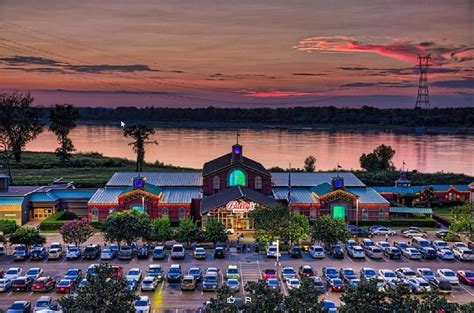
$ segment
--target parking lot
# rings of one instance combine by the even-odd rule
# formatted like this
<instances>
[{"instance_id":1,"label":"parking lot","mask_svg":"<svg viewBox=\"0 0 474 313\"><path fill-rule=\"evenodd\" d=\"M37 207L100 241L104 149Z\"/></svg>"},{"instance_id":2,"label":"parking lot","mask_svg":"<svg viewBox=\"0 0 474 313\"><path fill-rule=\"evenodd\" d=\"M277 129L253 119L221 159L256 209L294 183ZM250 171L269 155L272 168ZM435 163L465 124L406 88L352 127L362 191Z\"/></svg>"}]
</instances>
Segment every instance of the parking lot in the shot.
<instances>
[{"instance_id":1,"label":"parking lot","mask_svg":"<svg viewBox=\"0 0 474 313\"><path fill-rule=\"evenodd\" d=\"M114 260L110 263L122 266L125 274L131 267L138 267L145 272L150 264L162 264L166 273L171 264L176 263L181 265L184 273L191 267L200 267L203 271L208 267L218 267L223 275L228 265L238 265L241 276L241 286L250 281L257 281L261 276L261 272L267 268L278 269L280 274L281 268L285 266L293 266L297 272L299 266L305 264L311 265L318 275L321 275L321 269L325 266L333 266L337 268L350 267L357 272L363 267L371 267L376 270L383 269L395 269L401 267L410 267L414 269L421 267L429 267L435 271L442 268L448 268L455 271L474 268L474 262L429 260L409 260L403 257L399 260L389 260L385 257L379 260L366 259L356 260L346 256L343 260L331 258L327 256L323 259L312 259L306 251L301 259L290 259L285 253L281 259L281 267L277 267L274 259L269 259L262 253L237 253L236 249L232 247L224 259L214 259L211 250L207 251L207 258L203 260L195 260L189 250L184 260L170 260L168 256L164 261L142 260L134 259L130 261ZM153 312L181 312L194 311L202 306L203 302L214 296L214 292L202 292L200 286L194 291L181 292L179 283L173 284L164 281L159 284L155 292L137 292L149 296L152 300ZM0 267L5 270L11 267L22 267L24 272L31 267L40 267L44 269L44 274L58 279L62 277L67 269L76 267L86 271L88 266L99 261L82 260L74 261L69 261L64 258L57 261L24 261L14 262L11 256L0 258ZM14 292L10 291L0 295L0 309L5 309L16 300L28 300L34 302L43 293L23 292ZM474 287L461 284L453 287L453 293L447 296L449 301L460 303L470 302L474 297ZM340 293L328 292L322 297L333 300L338 305ZM61 296L51 291L48 295L56 299ZM287 294L287 287L282 283L282 293ZM240 297L244 297L245 293L241 287Z\"/></svg>"}]
</instances>

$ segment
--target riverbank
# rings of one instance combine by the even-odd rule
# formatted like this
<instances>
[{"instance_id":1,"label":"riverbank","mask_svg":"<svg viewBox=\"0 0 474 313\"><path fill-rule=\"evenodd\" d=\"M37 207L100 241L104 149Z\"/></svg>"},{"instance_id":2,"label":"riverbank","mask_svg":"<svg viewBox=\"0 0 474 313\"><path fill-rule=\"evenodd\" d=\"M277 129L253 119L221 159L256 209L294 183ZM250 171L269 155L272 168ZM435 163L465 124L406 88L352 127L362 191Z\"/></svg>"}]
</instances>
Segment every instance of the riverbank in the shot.
<instances>
[{"instance_id":1,"label":"riverbank","mask_svg":"<svg viewBox=\"0 0 474 313\"><path fill-rule=\"evenodd\" d=\"M124 158L108 157L98 153L75 153L65 167L63 167L54 153L50 152L31 152L27 151L22 153L22 161L18 163L13 161L11 163L13 182L16 185L46 185L59 178L74 181L77 187L90 188L102 187L110 178L115 172L127 172L135 171L135 162ZM445 173L422 173L414 171L408 173L408 177L412 182L413 185L423 185L446 184L451 185L462 184L466 185L474 181L474 177L463 174ZM398 177L398 172L394 171L368 172L358 170L352 172L368 186L391 186ZM159 162L147 163L143 166L143 171L159 172L162 171L198 171L201 169L195 169L163 164ZM6 172L6 170L0 167L0 171ZM273 170L278 171L277 167L269 170Z\"/></svg>"}]
</instances>

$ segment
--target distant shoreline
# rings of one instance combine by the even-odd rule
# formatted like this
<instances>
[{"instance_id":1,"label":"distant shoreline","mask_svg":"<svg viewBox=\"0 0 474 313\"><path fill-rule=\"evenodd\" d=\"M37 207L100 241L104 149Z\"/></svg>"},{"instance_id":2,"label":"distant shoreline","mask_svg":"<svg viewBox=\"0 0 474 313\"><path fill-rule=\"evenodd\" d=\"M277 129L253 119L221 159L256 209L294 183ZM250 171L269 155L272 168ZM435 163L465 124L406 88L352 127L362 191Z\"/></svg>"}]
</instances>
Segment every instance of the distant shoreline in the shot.
<instances>
[{"instance_id":1,"label":"distant shoreline","mask_svg":"<svg viewBox=\"0 0 474 313\"><path fill-rule=\"evenodd\" d=\"M128 120L127 123L138 123L157 128L199 129L235 130L240 129L265 130L311 131L338 132L338 131L351 132L392 132L402 134L422 134L433 135L444 134L451 135L455 134L464 135L474 135L474 127L429 127L419 128L412 126L384 126L365 124L353 125L343 124L339 125L333 124L303 125L273 123L229 122L156 122L145 120ZM120 127L120 121L112 121L81 119L77 124L86 125L111 126Z\"/></svg>"}]
</instances>

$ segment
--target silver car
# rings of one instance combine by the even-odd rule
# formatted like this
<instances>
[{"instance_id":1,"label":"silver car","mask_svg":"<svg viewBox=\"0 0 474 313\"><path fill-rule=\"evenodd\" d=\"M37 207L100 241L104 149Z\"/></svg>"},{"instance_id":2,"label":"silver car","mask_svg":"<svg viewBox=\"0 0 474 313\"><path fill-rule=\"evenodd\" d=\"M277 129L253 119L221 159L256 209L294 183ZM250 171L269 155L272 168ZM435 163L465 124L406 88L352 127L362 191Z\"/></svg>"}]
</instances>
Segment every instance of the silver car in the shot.
<instances>
[{"instance_id":1,"label":"silver car","mask_svg":"<svg viewBox=\"0 0 474 313\"><path fill-rule=\"evenodd\" d=\"M143 280L141 284L141 290L144 291L153 291L156 289L158 282L157 277L151 276L146 276Z\"/></svg>"},{"instance_id":2,"label":"silver car","mask_svg":"<svg viewBox=\"0 0 474 313\"><path fill-rule=\"evenodd\" d=\"M240 290L240 283L238 279L228 279L226 283L226 286L229 287L230 290L234 292L239 292Z\"/></svg>"},{"instance_id":3,"label":"silver car","mask_svg":"<svg viewBox=\"0 0 474 313\"><path fill-rule=\"evenodd\" d=\"M6 292L11 289L12 285L12 281L11 280L6 278L2 278L1 280L0 278L0 292Z\"/></svg>"}]
</instances>

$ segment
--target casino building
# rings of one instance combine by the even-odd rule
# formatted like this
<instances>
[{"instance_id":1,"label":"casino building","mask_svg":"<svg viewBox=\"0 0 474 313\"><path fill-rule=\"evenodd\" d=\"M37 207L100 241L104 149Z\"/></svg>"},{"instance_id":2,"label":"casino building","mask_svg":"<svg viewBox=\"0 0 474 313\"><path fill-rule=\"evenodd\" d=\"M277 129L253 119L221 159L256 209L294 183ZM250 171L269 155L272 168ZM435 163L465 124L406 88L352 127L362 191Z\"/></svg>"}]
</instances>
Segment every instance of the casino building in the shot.
<instances>
[{"instance_id":1,"label":"casino building","mask_svg":"<svg viewBox=\"0 0 474 313\"><path fill-rule=\"evenodd\" d=\"M323 214L327 214L350 221L355 220L358 213L359 220L380 220L387 219L389 215L389 202L374 189L369 188L351 173L271 173L260 163L244 156L242 145L235 144L229 153L205 163L202 172L193 172L115 173L103 188L97 189L88 202L88 216L92 221L103 220L112 212L130 209L145 212L152 218L169 217L171 221L178 221L186 217L191 217L203 226L209 218L218 218L226 227L241 230L252 230L254 226L249 214L253 209L260 207L270 207L280 204L288 204L293 210L313 219Z\"/></svg>"}]
</instances>

